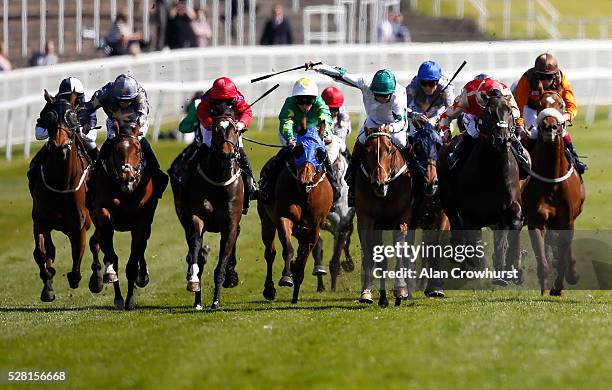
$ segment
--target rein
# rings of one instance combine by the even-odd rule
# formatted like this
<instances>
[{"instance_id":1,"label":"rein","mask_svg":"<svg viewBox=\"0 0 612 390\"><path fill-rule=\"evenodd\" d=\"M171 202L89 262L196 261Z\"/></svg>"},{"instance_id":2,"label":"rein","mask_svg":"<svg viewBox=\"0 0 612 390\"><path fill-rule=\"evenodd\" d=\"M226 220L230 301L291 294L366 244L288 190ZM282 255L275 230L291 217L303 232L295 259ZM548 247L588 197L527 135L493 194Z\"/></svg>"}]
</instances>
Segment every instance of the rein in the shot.
<instances>
[{"instance_id":1,"label":"rein","mask_svg":"<svg viewBox=\"0 0 612 390\"><path fill-rule=\"evenodd\" d=\"M390 178L385 181L383 185L386 185L394 181L408 170L408 166L407 162L404 162L404 165ZM391 134L389 132L385 132L377 131L379 132L374 132L368 135L364 141L364 145L370 140L375 138L382 137L386 137L392 140ZM369 174L363 162L360 165L361 170L367 178L370 178ZM400 149L396 145L392 143L395 148L394 153L395 153Z\"/></svg>"},{"instance_id":2,"label":"rein","mask_svg":"<svg viewBox=\"0 0 612 390\"><path fill-rule=\"evenodd\" d=\"M215 186L222 187L228 186L235 182L240 176L241 175L241 171L239 168L237 171L231 178L225 181L221 182L215 181L208 177L205 173L201 168L200 164L198 164L197 167L197 171L200 176L207 182L210 184Z\"/></svg>"},{"instance_id":3,"label":"rein","mask_svg":"<svg viewBox=\"0 0 612 390\"><path fill-rule=\"evenodd\" d=\"M41 168L41 175L42 181L46 188L51 191L57 193L62 194L66 194L73 193L79 191L82 186L89 171L90 167L90 165L88 165L86 169L83 172L81 176L78 184L77 187L63 190L59 190L54 188L47 183L44 172L43 165L42 163Z\"/></svg>"},{"instance_id":4,"label":"rein","mask_svg":"<svg viewBox=\"0 0 612 390\"><path fill-rule=\"evenodd\" d=\"M315 183L311 185L307 185L305 186L306 190L306 193L309 193L315 188L325 179L326 173L325 169L323 169L319 172L321 173L319 180ZM299 179L292 169L291 170L291 166L289 162L286 162L286 166L288 170L292 176L296 181L299 181Z\"/></svg>"},{"instance_id":5,"label":"rein","mask_svg":"<svg viewBox=\"0 0 612 390\"><path fill-rule=\"evenodd\" d=\"M571 177L574 171L574 166L572 163L571 159L568 159L570 167L567 173L560 177L556 178L548 178L540 175L534 171L530 168L524 167L529 175L534 178L545 183L551 184L555 184L563 182ZM511 146L512 151L516 155L517 151Z\"/></svg>"}]
</instances>

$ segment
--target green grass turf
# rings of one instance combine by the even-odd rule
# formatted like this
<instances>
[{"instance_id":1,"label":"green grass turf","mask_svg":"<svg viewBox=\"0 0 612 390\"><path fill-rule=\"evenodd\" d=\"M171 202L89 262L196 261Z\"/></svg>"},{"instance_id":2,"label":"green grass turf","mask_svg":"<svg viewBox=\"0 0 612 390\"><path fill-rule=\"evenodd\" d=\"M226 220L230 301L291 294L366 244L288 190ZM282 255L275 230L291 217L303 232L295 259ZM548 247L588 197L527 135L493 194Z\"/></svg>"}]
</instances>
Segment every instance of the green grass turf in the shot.
<instances>
[{"instance_id":1,"label":"green grass turf","mask_svg":"<svg viewBox=\"0 0 612 390\"><path fill-rule=\"evenodd\" d=\"M577 19L585 18L584 32L586 38L600 39L600 27L598 18L609 18L612 14L612 2L608 0L596 0L586 3L564 0L548 0L559 12L562 20L557 26L563 38L573 39L578 37L578 30ZM527 0L513 0L511 6L510 39L527 39ZM486 25L486 31L494 37L502 39L503 35L503 0L487 0L486 5L489 15ZM441 16L456 18L456 0L441 0ZM433 1L418 1L417 11L425 15L433 16ZM465 0L464 18L473 19L477 23L479 13ZM534 25L534 38L541 39L551 38L537 22ZM535 13L543 12L536 4Z\"/></svg>"},{"instance_id":2,"label":"green grass turf","mask_svg":"<svg viewBox=\"0 0 612 390\"><path fill-rule=\"evenodd\" d=\"M137 311L120 313L112 309L113 293L109 285L97 296L87 290L91 255L87 251L83 261L83 280L78 290L70 290L65 275L70 268L68 239L54 233L58 250L54 286L58 299L49 305L39 301L41 285L32 255L31 200L24 175L28 163L17 153L13 162L0 161L0 277L1 369L66 369L71 387L170 388L202 387L245 388L335 388L380 385L391 388L554 388L606 388L612 380L612 342L610 336L612 292L568 290L562 299L541 298L535 290L449 291L447 300L430 300L417 293L414 301L399 308L364 307L356 303L359 271L340 276L338 293L315 293L315 278L307 275L298 306L290 305L291 289L279 288L276 303L265 302L261 294L266 269L255 207L244 220L238 247L240 286L223 291L221 312L192 311L193 295L185 291L185 244L182 230L174 214L171 190L166 193L158 208L147 253L151 283L137 294ZM587 202L578 223L579 229L611 228L610 177L606 169L612 142L609 123L600 120L588 129L579 123L571 130L580 153L588 155ZM203 275L203 302L210 305L212 276L218 245L218 236L205 236L213 251ZM183 145L165 140L154 145L163 167L167 167ZM120 258L120 279L126 293L123 271L128 252L128 235L116 234L116 245ZM273 150L248 144L248 150L257 172ZM264 132L250 131L248 135L262 141L276 143L274 123L269 121ZM280 254L275 265L275 282L280 276ZM330 252L330 237L326 232L326 262ZM358 255L356 235L353 240L353 254Z\"/></svg>"}]
</instances>

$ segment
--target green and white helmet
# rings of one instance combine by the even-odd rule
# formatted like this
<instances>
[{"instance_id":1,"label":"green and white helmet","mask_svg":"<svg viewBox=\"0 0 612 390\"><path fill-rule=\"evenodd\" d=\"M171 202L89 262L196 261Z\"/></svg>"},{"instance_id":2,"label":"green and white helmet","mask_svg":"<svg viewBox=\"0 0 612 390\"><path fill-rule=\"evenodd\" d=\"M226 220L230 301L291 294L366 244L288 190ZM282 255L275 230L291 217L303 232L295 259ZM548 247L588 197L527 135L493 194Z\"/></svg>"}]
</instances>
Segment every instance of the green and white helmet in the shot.
<instances>
[{"instance_id":1,"label":"green and white helmet","mask_svg":"<svg viewBox=\"0 0 612 390\"><path fill-rule=\"evenodd\" d=\"M381 69L376 72L372 80L370 87L370 91L375 94L386 95L394 93L396 85L396 80L394 74L390 70L386 69Z\"/></svg>"},{"instance_id":2,"label":"green and white helmet","mask_svg":"<svg viewBox=\"0 0 612 390\"><path fill-rule=\"evenodd\" d=\"M318 96L318 87L316 83L311 79L307 77L302 77L296 81L293 87L292 92L292 96Z\"/></svg>"}]
</instances>

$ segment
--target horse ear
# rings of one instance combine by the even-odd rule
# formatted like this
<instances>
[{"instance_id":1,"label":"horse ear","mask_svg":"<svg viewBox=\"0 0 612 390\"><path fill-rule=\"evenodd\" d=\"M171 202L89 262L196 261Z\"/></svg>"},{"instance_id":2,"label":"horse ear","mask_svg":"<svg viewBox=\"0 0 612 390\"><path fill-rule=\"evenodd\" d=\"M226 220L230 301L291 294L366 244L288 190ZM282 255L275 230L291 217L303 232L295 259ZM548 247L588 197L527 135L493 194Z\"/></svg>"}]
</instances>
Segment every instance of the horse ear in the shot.
<instances>
[{"instance_id":1,"label":"horse ear","mask_svg":"<svg viewBox=\"0 0 612 390\"><path fill-rule=\"evenodd\" d=\"M46 89L44 89L44 96L45 100L49 103L53 103L54 101L54 100L53 96L50 95Z\"/></svg>"}]
</instances>

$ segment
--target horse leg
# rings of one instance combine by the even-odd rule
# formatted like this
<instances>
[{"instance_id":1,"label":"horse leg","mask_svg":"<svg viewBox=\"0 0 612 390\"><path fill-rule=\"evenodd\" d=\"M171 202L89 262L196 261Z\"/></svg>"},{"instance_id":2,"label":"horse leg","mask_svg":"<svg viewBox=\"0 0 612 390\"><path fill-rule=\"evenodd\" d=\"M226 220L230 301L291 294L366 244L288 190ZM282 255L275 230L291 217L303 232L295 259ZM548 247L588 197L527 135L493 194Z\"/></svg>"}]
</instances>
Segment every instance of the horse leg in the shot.
<instances>
[{"instance_id":1,"label":"horse leg","mask_svg":"<svg viewBox=\"0 0 612 390\"><path fill-rule=\"evenodd\" d=\"M520 243L520 230L512 228L508 232L508 250L506 254L506 270L516 270L517 277L513 279L514 284L521 285L524 280L523 272L521 264Z\"/></svg>"},{"instance_id":2,"label":"horse leg","mask_svg":"<svg viewBox=\"0 0 612 390\"><path fill-rule=\"evenodd\" d=\"M314 246L319 238L320 229L318 228L310 234L304 234L300 237L297 258L293 268L294 276L294 287L292 300L292 304L297 304L298 302L300 288L304 278L306 263Z\"/></svg>"},{"instance_id":3,"label":"horse leg","mask_svg":"<svg viewBox=\"0 0 612 390\"><path fill-rule=\"evenodd\" d=\"M186 223L185 234L188 247L188 253L186 257L186 261L188 266L187 271L187 283L186 290L196 293L201 291L200 275L201 275L198 263L198 260L202 246L204 226L203 220L195 215L191 215L191 223Z\"/></svg>"},{"instance_id":4,"label":"horse leg","mask_svg":"<svg viewBox=\"0 0 612 390\"><path fill-rule=\"evenodd\" d=\"M359 236L362 249L361 292L359 300L360 303L365 303L369 304L373 303L372 294L371 292L373 287L372 275L374 264L372 256L373 254L373 225L368 217L368 223L365 221L367 217L358 218L359 228Z\"/></svg>"},{"instance_id":5,"label":"horse leg","mask_svg":"<svg viewBox=\"0 0 612 390\"><path fill-rule=\"evenodd\" d=\"M493 232L493 241L494 245L492 258L495 271L500 271L504 270L504 255L507 251L508 241L508 230L502 230L498 227L496 227ZM499 277L492 280L492 284L502 287L508 287L508 281L504 278Z\"/></svg>"},{"instance_id":6,"label":"horse leg","mask_svg":"<svg viewBox=\"0 0 612 390\"><path fill-rule=\"evenodd\" d=\"M564 283L563 281L570 266L571 257L571 246L573 235L573 230L558 230L557 245L557 277L554 284L554 288L550 290L550 295L557 296L561 296L564 289ZM575 262L574 258L573 272L575 274L569 277L573 281L572 277L576 277ZM576 278L574 282L578 282Z\"/></svg>"},{"instance_id":7,"label":"horse leg","mask_svg":"<svg viewBox=\"0 0 612 390\"><path fill-rule=\"evenodd\" d=\"M100 293L103 288L103 280L101 272L102 267L99 260L100 245L98 235L98 230L96 229L90 239L89 242L90 251L91 251L93 259L91 267L92 273L89 283L89 288L92 293Z\"/></svg>"},{"instance_id":8,"label":"horse leg","mask_svg":"<svg viewBox=\"0 0 612 390\"><path fill-rule=\"evenodd\" d=\"M211 310L219 309L220 305L220 301L221 289L225 279L226 273L226 268L229 260L233 252L237 238L237 222L234 226L230 226L228 230L221 233L219 257L218 263L215 269L214 274L215 285L213 297L213 301L211 305Z\"/></svg>"},{"instance_id":9,"label":"horse leg","mask_svg":"<svg viewBox=\"0 0 612 390\"><path fill-rule=\"evenodd\" d=\"M223 288L232 288L236 287L239 283L239 277L235 269L237 264L236 253L236 245L238 238L240 234L240 225L238 225L237 228L236 240L235 240L233 249L232 250L226 270L226 276L225 281L223 284Z\"/></svg>"},{"instance_id":10,"label":"horse leg","mask_svg":"<svg viewBox=\"0 0 612 390\"><path fill-rule=\"evenodd\" d=\"M115 296L114 297L114 306L119 310L124 310L124 301L121 292L117 270L119 265L119 259L114 249L113 242L114 230L110 223L99 220L99 231L100 247L104 255L104 263L105 271L103 275L103 283L113 283Z\"/></svg>"},{"instance_id":11,"label":"horse leg","mask_svg":"<svg viewBox=\"0 0 612 390\"><path fill-rule=\"evenodd\" d=\"M354 271L354 267L355 268L353 259L350 253L350 243L351 237L353 230L352 226L351 228L346 234L346 239L344 243L344 247L345 261L341 262L341 266L344 271L349 273Z\"/></svg>"},{"instance_id":12,"label":"horse leg","mask_svg":"<svg viewBox=\"0 0 612 390\"><path fill-rule=\"evenodd\" d=\"M408 278L408 282L404 277L396 278L394 288L395 302L395 306L400 306L402 300L407 300L412 298L412 293L416 286L416 258L406 258L403 256L396 257L396 264L395 268L396 276L398 272L403 272L408 269L411 274ZM394 243L398 243L403 247L404 243L414 243L415 230L406 231L401 229L394 232Z\"/></svg>"},{"instance_id":13,"label":"horse leg","mask_svg":"<svg viewBox=\"0 0 612 390\"><path fill-rule=\"evenodd\" d=\"M81 279L81 274L80 269L81 263L87 241L86 230L84 226L79 230L81 231L76 231L69 235L71 245L72 259L72 270L66 275L70 286L73 290L77 288Z\"/></svg>"},{"instance_id":14,"label":"horse leg","mask_svg":"<svg viewBox=\"0 0 612 390\"><path fill-rule=\"evenodd\" d=\"M315 245L313 249L312 253L314 260L315 265L314 266L313 273L317 278L317 292L321 292L325 291L325 287L323 277L324 274L317 273L317 266L323 266L323 243L321 237Z\"/></svg>"},{"instance_id":15,"label":"horse leg","mask_svg":"<svg viewBox=\"0 0 612 390\"><path fill-rule=\"evenodd\" d=\"M134 286L139 276L139 264L144 264L145 273L147 268L144 256L146 251L147 243L151 233L149 221L144 221L131 232L131 246L130 255L126 267L126 275L128 282L128 290L125 302L125 310L133 310L135 307L134 290ZM143 282L144 280L139 281Z\"/></svg>"},{"instance_id":16,"label":"horse leg","mask_svg":"<svg viewBox=\"0 0 612 390\"><path fill-rule=\"evenodd\" d=\"M334 248L332 258L329 264L330 271L331 277L331 290L335 292L336 290L337 278L340 273L341 266L340 263L340 258L345 247L347 239L346 232L339 232L334 238Z\"/></svg>"},{"instance_id":17,"label":"horse leg","mask_svg":"<svg viewBox=\"0 0 612 390\"><path fill-rule=\"evenodd\" d=\"M143 246L142 253L138 258L138 263L137 274L135 279L135 283L137 287L142 288L146 287L150 280L149 275L148 268L144 254L146 250L147 244L151 234L151 227L153 214L148 221L142 228L142 231L144 235L144 242Z\"/></svg>"},{"instance_id":18,"label":"horse leg","mask_svg":"<svg viewBox=\"0 0 612 390\"><path fill-rule=\"evenodd\" d=\"M573 249L573 235L574 237L573 225L565 230L567 250L566 250L565 254L567 261L567 267L566 272L565 279L569 284L573 285L577 284L580 278L580 274L577 272L576 265L576 260L575 255Z\"/></svg>"},{"instance_id":19,"label":"horse leg","mask_svg":"<svg viewBox=\"0 0 612 390\"><path fill-rule=\"evenodd\" d=\"M209 253L209 247L203 244L201 249L198 255L197 263L199 270L197 276L200 281L202 274L205 265L207 261ZM201 299L201 290L194 293L194 302L193 307L197 310L203 310L203 307Z\"/></svg>"},{"instance_id":20,"label":"horse leg","mask_svg":"<svg viewBox=\"0 0 612 390\"><path fill-rule=\"evenodd\" d=\"M279 238L283 247L282 255L284 262L284 266L281 278L279 282L279 286L292 287L294 283L292 276L293 271L292 268L292 261L294 254L294 250L291 241L293 223L288 219L284 218L280 218L279 226L278 230Z\"/></svg>"},{"instance_id":21,"label":"horse leg","mask_svg":"<svg viewBox=\"0 0 612 390\"><path fill-rule=\"evenodd\" d=\"M545 251L544 230L533 226L529 226L529 233L532 249L533 249L537 264L537 273L542 295L546 295L548 288L549 269Z\"/></svg>"},{"instance_id":22,"label":"horse leg","mask_svg":"<svg viewBox=\"0 0 612 390\"><path fill-rule=\"evenodd\" d=\"M35 220L34 223L34 232L35 248L33 252L34 259L39 267L39 276L43 283L43 287L40 298L44 302L51 302L55 300L55 295L52 286L52 280L55 274L55 270L52 266L52 259L54 258L55 252L51 239L50 230L42 225L39 221Z\"/></svg>"},{"instance_id":23,"label":"horse leg","mask_svg":"<svg viewBox=\"0 0 612 390\"><path fill-rule=\"evenodd\" d=\"M264 255L267 267L266 278L264 285L263 295L266 300L275 300L276 292L272 276L273 272L273 265L276 255L276 251L274 243L274 239L276 234L276 229L273 223L267 216L260 213L261 219L261 233L262 241L265 247Z\"/></svg>"}]
</instances>

